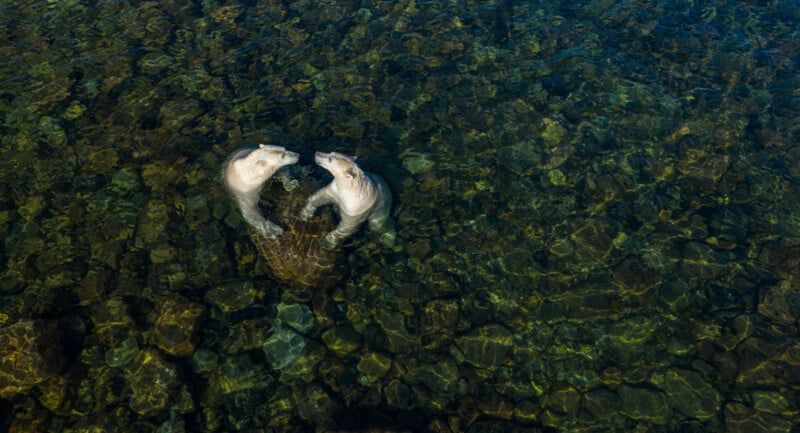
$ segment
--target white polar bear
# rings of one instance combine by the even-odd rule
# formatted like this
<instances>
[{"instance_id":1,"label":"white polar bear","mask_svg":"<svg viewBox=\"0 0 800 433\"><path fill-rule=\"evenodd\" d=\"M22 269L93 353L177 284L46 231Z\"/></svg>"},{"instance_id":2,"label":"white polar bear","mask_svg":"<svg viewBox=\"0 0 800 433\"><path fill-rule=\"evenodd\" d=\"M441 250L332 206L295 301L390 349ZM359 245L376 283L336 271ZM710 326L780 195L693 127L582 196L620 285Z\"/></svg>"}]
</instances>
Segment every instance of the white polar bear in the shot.
<instances>
[{"instance_id":1,"label":"white polar bear","mask_svg":"<svg viewBox=\"0 0 800 433\"><path fill-rule=\"evenodd\" d=\"M305 206L301 212L300 218L304 220L311 218L319 207L329 204L335 204L338 208L340 221L337 227L322 239L321 245L330 250L340 245L343 240L353 234L364 221L368 219L370 230L381 233L381 241L388 246L393 247L396 235L394 224L389 215L391 206L391 193L385 181L378 175L362 171L355 162L355 159L335 152L328 153L316 152L315 157L316 163L330 172L333 176L333 181L309 197Z\"/></svg>"},{"instance_id":2,"label":"white polar bear","mask_svg":"<svg viewBox=\"0 0 800 433\"><path fill-rule=\"evenodd\" d=\"M296 163L299 159L299 155L280 146L261 144L257 147L248 147L237 149L227 157L222 169L222 176L223 184L227 191L233 195L236 200L241 213L246 222L255 229L263 236L271 239L281 235L283 231L281 227L264 218L258 207L261 189L266 181L271 178L276 171L284 166Z\"/></svg>"}]
</instances>

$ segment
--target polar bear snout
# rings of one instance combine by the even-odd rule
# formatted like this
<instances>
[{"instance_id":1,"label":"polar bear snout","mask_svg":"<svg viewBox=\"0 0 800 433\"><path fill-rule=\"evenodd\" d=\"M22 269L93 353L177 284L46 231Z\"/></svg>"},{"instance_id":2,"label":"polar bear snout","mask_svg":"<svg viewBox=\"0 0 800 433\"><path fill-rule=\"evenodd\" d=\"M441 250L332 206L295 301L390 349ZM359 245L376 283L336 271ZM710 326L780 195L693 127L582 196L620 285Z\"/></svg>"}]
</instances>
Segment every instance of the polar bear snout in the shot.
<instances>
[{"instance_id":1,"label":"polar bear snout","mask_svg":"<svg viewBox=\"0 0 800 433\"><path fill-rule=\"evenodd\" d=\"M315 162L320 166L331 172L336 177L339 173L348 170L346 168L355 167L355 158L351 157L335 152L326 153L322 152L315 152Z\"/></svg>"},{"instance_id":2,"label":"polar bear snout","mask_svg":"<svg viewBox=\"0 0 800 433\"><path fill-rule=\"evenodd\" d=\"M284 165L288 165L296 163L299 161L299 154L291 151L285 150L282 156L281 157L281 161Z\"/></svg>"},{"instance_id":3,"label":"polar bear snout","mask_svg":"<svg viewBox=\"0 0 800 433\"><path fill-rule=\"evenodd\" d=\"M315 163L322 167L328 169L330 163L332 158L330 154L329 153L319 152L315 152Z\"/></svg>"}]
</instances>

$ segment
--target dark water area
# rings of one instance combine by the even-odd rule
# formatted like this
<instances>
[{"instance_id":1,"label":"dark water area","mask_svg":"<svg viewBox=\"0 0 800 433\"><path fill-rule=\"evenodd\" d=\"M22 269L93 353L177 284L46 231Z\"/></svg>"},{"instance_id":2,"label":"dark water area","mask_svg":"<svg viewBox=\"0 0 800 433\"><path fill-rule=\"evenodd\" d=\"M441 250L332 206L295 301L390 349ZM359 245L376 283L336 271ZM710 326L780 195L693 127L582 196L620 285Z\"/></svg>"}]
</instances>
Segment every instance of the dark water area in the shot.
<instances>
[{"instance_id":1,"label":"dark water area","mask_svg":"<svg viewBox=\"0 0 800 433\"><path fill-rule=\"evenodd\" d=\"M661 432L798 433L800 414L800 5L797 1L592 1L588 2L440 1L167 1L151 2L55 0L30 2L0 1L0 432L436 432ZM313 162L316 151L355 155L360 168L383 176L392 191L396 239L392 246L364 226L337 251L333 276L322 284L312 279L329 257L297 246L328 228L292 223L293 208L332 177ZM263 142L299 152L301 161L266 183L261 211L286 226L286 237L267 243L252 233L219 178L227 154ZM314 281L298 291L292 278Z\"/></svg>"}]
</instances>

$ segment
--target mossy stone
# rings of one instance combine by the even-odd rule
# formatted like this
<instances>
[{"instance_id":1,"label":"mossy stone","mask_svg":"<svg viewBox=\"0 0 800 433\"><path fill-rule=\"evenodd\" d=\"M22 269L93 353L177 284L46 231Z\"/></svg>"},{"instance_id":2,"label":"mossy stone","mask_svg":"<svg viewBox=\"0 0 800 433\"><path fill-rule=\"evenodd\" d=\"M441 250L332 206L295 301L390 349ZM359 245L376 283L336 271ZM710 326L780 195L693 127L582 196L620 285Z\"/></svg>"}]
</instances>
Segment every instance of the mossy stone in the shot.
<instances>
[{"instance_id":1,"label":"mossy stone","mask_svg":"<svg viewBox=\"0 0 800 433\"><path fill-rule=\"evenodd\" d=\"M720 412L721 395L709 383L705 382L700 374L695 371L683 369L671 369L666 372L660 385L669 397L672 407L687 416L700 419L707 419L715 416Z\"/></svg>"},{"instance_id":2,"label":"mossy stone","mask_svg":"<svg viewBox=\"0 0 800 433\"><path fill-rule=\"evenodd\" d=\"M329 349L339 356L346 356L354 352L360 348L362 339L360 334L359 334L349 326L340 326L326 330L322 335L322 340Z\"/></svg>"},{"instance_id":3,"label":"mossy stone","mask_svg":"<svg viewBox=\"0 0 800 433\"><path fill-rule=\"evenodd\" d=\"M671 419L672 411L665 393L647 388L622 384L618 389L618 393L622 401L623 413L629 417L638 420L642 420L650 422L654 424L665 424Z\"/></svg>"},{"instance_id":4,"label":"mossy stone","mask_svg":"<svg viewBox=\"0 0 800 433\"><path fill-rule=\"evenodd\" d=\"M139 345L135 337L130 337L125 339L118 345L109 349L105 353L105 361L107 365L113 368L118 368L127 365L139 351Z\"/></svg>"},{"instance_id":5,"label":"mossy stone","mask_svg":"<svg viewBox=\"0 0 800 433\"><path fill-rule=\"evenodd\" d=\"M392 364L392 359L389 357L380 353L374 352L370 352L363 355L360 359L357 365L357 370L363 374L372 381L372 380L376 380L386 375L390 369Z\"/></svg>"},{"instance_id":6,"label":"mossy stone","mask_svg":"<svg viewBox=\"0 0 800 433\"><path fill-rule=\"evenodd\" d=\"M456 343L463 353L467 362L481 368L493 370L504 364L508 355L509 351L513 345L513 337L510 331L501 325L491 324L480 328L475 329L460 337L456 338Z\"/></svg>"}]
</instances>

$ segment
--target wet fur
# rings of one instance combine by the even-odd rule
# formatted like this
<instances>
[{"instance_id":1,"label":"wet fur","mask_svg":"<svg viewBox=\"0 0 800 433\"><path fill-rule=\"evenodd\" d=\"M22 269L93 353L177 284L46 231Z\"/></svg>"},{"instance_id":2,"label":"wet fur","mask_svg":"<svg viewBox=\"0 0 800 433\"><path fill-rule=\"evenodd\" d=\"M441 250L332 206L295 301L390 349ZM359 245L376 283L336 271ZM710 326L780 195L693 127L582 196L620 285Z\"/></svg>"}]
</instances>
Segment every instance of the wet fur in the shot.
<instances>
[{"instance_id":1,"label":"wet fur","mask_svg":"<svg viewBox=\"0 0 800 433\"><path fill-rule=\"evenodd\" d=\"M299 159L299 155L282 147L261 144L257 147L249 147L237 149L227 157L222 169L222 179L224 187L235 199L245 221L262 235L268 238L274 238L282 234L282 228L263 217L259 209L260 194L265 182L271 178L277 170L284 166L296 163Z\"/></svg>"},{"instance_id":2,"label":"wet fur","mask_svg":"<svg viewBox=\"0 0 800 433\"><path fill-rule=\"evenodd\" d=\"M391 193L386 183L380 176L362 171L355 162L355 159L335 152L328 153L316 152L314 161L333 175L333 181L309 197L305 206L301 213L301 219L309 219L319 207L334 203L338 208L340 220L338 226L321 241L326 248L334 248L340 245L342 241L353 234L364 221L368 221L371 230L380 232L382 242L391 247L394 243L395 233L394 224L389 215L391 204Z\"/></svg>"}]
</instances>

